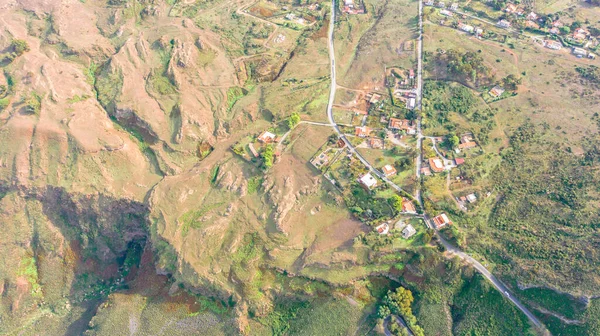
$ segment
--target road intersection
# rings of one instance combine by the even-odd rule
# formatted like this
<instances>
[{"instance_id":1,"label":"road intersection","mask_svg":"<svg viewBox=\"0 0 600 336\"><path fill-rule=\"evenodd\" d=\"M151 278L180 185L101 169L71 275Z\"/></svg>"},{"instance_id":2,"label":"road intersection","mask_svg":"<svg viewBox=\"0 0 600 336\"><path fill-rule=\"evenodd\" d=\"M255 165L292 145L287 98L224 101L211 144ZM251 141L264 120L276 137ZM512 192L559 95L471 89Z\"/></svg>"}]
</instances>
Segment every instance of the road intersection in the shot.
<instances>
[{"instance_id":1,"label":"road intersection","mask_svg":"<svg viewBox=\"0 0 600 336\"><path fill-rule=\"evenodd\" d=\"M371 165L356 149L341 130L334 120L333 113L333 108L337 87L334 42L334 34L336 5L336 1L332 0L331 5L328 35L328 44L331 72L331 82L329 99L327 107L327 114L329 123L338 135L344 142L350 152L357 157L366 168L380 178L391 187L398 191L406 192L402 188L391 181L382 173ZM520 310L521 310L542 335L550 335L544 326L515 296L510 294L510 290L499 280L484 266L480 262L447 241L439 232L430 220L428 214L424 213L423 218L427 226L434 230L439 241L449 254L455 255L471 265L481 273L486 279L492 283L494 287ZM419 2L419 12L417 46L417 90L416 107L420 112L422 109L422 84L423 24L423 4L421 0ZM417 149L418 155L416 167L416 175L419 179L422 159L422 142L424 137L422 133L421 124L421 116L419 115L417 122ZM414 197L422 207L422 202L419 184L418 182Z\"/></svg>"}]
</instances>

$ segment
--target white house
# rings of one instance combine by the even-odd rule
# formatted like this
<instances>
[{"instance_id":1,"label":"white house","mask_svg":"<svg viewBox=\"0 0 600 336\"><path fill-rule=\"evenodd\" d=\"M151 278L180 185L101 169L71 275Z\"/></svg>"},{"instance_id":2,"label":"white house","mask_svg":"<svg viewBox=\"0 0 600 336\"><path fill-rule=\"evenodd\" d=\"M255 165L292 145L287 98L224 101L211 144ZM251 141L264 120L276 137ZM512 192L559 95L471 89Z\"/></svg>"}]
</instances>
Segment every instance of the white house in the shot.
<instances>
[{"instance_id":1,"label":"white house","mask_svg":"<svg viewBox=\"0 0 600 336\"><path fill-rule=\"evenodd\" d=\"M452 17L453 15L453 13L445 9L442 9L440 12L440 14L448 17Z\"/></svg>"},{"instance_id":2,"label":"white house","mask_svg":"<svg viewBox=\"0 0 600 336\"><path fill-rule=\"evenodd\" d=\"M497 24L497 26L498 26L502 28L509 28L511 27L511 23L509 21L502 19L504 20L500 20Z\"/></svg>"},{"instance_id":3,"label":"white house","mask_svg":"<svg viewBox=\"0 0 600 336\"><path fill-rule=\"evenodd\" d=\"M361 184L368 189L373 189L377 184L377 180L369 173L367 173L365 174L359 178L359 183Z\"/></svg>"},{"instance_id":4,"label":"white house","mask_svg":"<svg viewBox=\"0 0 600 336\"><path fill-rule=\"evenodd\" d=\"M416 234L416 232L415 228L411 225L409 224L402 230L402 234L403 238L407 239L411 237Z\"/></svg>"}]
</instances>

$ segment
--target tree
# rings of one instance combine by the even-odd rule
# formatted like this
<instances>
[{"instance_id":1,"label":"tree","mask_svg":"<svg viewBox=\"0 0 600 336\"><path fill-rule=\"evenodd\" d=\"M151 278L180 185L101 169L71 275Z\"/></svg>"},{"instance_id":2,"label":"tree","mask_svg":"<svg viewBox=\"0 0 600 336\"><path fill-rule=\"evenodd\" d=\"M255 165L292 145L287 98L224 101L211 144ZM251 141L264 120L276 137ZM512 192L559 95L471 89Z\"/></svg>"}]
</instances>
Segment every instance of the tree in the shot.
<instances>
[{"instance_id":1,"label":"tree","mask_svg":"<svg viewBox=\"0 0 600 336\"><path fill-rule=\"evenodd\" d=\"M301 120L300 115L296 112L294 112L289 116L288 121L288 125L289 129L293 129Z\"/></svg>"},{"instance_id":2,"label":"tree","mask_svg":"<svg viewBox=\"0 0 600 336\"><path fill-rule=\"evenodd\" d=\"M20 56L24 53L30 50L29 46L25 40L16 39L11 42L11 47L13 51L18 55L16 56Z\"/></svg>"},{"instance_id":3,"label":"tree","mask_svg":"<svg viewBox=\"0 0 600 336\"><path fill-rule=\"evenodd\" d=\"M559 29L561 33L561 34L565 35L570 33L571 29L567 26L561 26Z\"/></svg>"},{"instance_id":4,"label":"tree","mask_svg":"<svg viewBox=\"0 0 600 336\"><path fill-rule=\"evenodd\" d=\"M264 167L268 169L268 168L272 167L273 163L274 153L274 148L272 144L267 144L269 145L266 145L262 153Z\"/></svg>"},{"instance_id":5,"label":"tree","mask_svg":"<svg viewBox=\"0 0 600 336\"><path fill-rule=\"evenodd\" d=\"M516 90L518 85L522 83L522 79L512 74L511 74L507 76L502 80L505 87L510 90Z\"/></svg>"},{"instance_id":6,"label":"tree","mask_svg":"<svg viewBox=\"0 0 600 336\"><path fill-rule=\"evenodd\" d=\"M391 312L388 306L384 305L383 305L378 308L377 314L379 318L384 319L390 315L391 313Z\"/></svg>"},{"instance_id":7,"label":"tree","mask_svg":"<svg viewBox=\"0 0 600 336\"><path fill-rule=\"evenodd\" d=\"M402 201L403 203L402 197L398 196L399 195L395 195L390 199L392 204L392 205L396 211L401 212L402 212Z\"/></svg>"},{"instance_id":8,"label":"tree","mask_svg":"<svg viewBox=\"0 0 600 336\"><path fill-rule=\"evenodd\" d=\"M456 135L452 135L447 138L447 140L449 147L453 149L459 146L459 141L460 141L458 136Z\"/></svg>"},{"instance_id":9,"label":"tree","mask_svg":"<svg viewBox=\"0 0 600 336\"><path fill-rule=\"evenodd\" d=\"M40 113L41 109L41 98L38 94L34 93L32 93L27 96L22 98L23 103L25 106L25 112L32 114L38 115Z\"/></svg>"},{"instance_id":10,"label":"tree","mask_svg":"<svg viewBox=\"0 0 600 336\"><path fill-rule=\"evenodd\" d=\"M394 162L394 164L398 169L402 170L408 167L411 163L411 159L407 157L401 157Z\"/></svg>"}]
</instances>

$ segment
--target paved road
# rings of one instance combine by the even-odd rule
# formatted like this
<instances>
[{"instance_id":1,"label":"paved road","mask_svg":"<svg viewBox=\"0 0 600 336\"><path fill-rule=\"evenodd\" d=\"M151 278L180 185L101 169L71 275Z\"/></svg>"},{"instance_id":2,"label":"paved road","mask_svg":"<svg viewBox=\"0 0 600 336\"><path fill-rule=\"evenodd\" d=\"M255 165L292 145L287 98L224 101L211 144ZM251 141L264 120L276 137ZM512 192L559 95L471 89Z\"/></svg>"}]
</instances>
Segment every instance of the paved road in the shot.
<instances>
[{"instance_id":1,"label":"paved road","mask_svg":"<svg viewBox=\"0 0 600 336\"><path fill-rule=\"evenodd\" d=\"M417 85L416 108L419 112L419 115L417 119L417 156L416 167L417 187L415 193L415 197L421 206L422 204L421 196L420 194L419 183L422 160L422 143L423 139L421 123L422 103L422 72L423 34L423 5L422 1L419 1L418 9L419 13L418 27L419 31L417 41Z\"/></svg>"},{"instance_id":2,"label":"paved road","mask_svg":"<svg viewBox=\"0 0 600 336\"><path fill-rule=\"evenodd\" d=\"M408 327L404 321L403 319L398 316L394 315L389 315L384 321L384 325L383 323L384 328L384 332L386 336L393 336L393 334L389 331L388 326L391 321L391 318L393 318L401 325L407 330L409 335L412 336L414 335L412 331Z\"/></svg>"},{"instance_id":3,"label":"paved road","mask_svg":"<svg viewBox=\"0 0 600 336\"><path fill-rule=\"evenodd\" d=\"M391 181L381 172L372 166L356 149L351 143L336 123L333 117L333 108L337 86L336 77L335 52L334 49L334 40L333 36L335 23L335 0L332 0L332 6L330 12L330 19L328 33L328 45L330 62L331 74L330 94L327 109L327 113L329 121L338 135L345 143L351 153L357 157L366 168L398 192L405 191L400 187Z\"/></svg>"},{"instance_id":4,"label":"paved road","mask_svg":"<svg viewBox=\"0 0 600 336\"><path fill-rule=\"evenodd\" d=\"M551 335L545 328L543 324L538 320L536 316L529 311L514 295L510 294L510 290L478 261L451 244L442 237L441 235L437 234L438 238L444 247L448 252L457 256L470 264L476 269L489 281L509 300L520 310L524 313L531 322L541 331L543 335Z\"/></svg>"},{"instance_id":5,"label":"paved road","mask_svg":"<svg viewBox=\"0 0 600 336\"><path fill-rule=\"evenodd\" d=\"M327 109L328 120L340 138L345 142L349 149L361 162L366 167L390 186L399 192L404 190L392 182L374 167L361 155L356 150L335 122L332 111L337 87L334 45L334 40L333 36L335 21L335 0L332 0L331 4L329 28L328 33L328 44L331 72L331 79L330 94ZM473 258L448 242L435 230L436 235L444 247L447 251L456 255L470 264L481 273L487 279L506 297L519 309L523 312L534 325L541 330L544 335L550 335L541 322L509 292L508 288L487 270L483 265ZM417 109L422 110L422 40L423 36L422 9L423 7L422 0L419 0L419 33L417 41L417 53L418 57L417 64ZM419 116L417 123L417 134L418 150L419 154L417 166L417 177L419 177L422 147L421 117ZM427 214L424 214L424 221L428 227L435 229L428 218ZM421 205L420 190L417 186L416 197Z\"/></svg>"}]
</instances>

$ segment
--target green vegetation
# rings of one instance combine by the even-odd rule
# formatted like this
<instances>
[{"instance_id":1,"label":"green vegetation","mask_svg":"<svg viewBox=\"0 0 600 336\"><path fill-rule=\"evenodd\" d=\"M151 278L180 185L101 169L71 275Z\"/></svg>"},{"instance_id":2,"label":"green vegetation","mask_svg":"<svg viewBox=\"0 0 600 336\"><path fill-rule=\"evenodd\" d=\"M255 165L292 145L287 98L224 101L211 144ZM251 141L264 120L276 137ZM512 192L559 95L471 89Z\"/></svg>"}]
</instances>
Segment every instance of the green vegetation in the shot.
<instances>
[{"instance_id":1,"label":"green vegetation","mask_svg":"<svg viewBox=\"0 0 600 336\"><path fill-rule=\"evenodd\" d=\"M353 334L360 325L360 320L363 315L361 307L355 307L345 299L331 299L323 301L314 301L310 308L302 311L290 325L288 335L346 335Z\"/></svg>"},{"instance_id":2,"label":"green vegetation","mask_svg":"<svg viewBox=\"0 0 600 336\"><path fill-rule=\"evenodd\" d=\"M163 74L159 74L155 72L150 76L149 83L150 87L155 91L161 95L168 95L177 93L177 89L167 77Z\"/></svg>"},{"instance_id":3,"label":"green vegetation","mask_svg":"<svg viewBox=\"0 0 600 336\"><path fill-rule=\"evenodd\" d=\"M492 173L492 180L499 195L498 202L493 205L487 218L477 218L469 223L475 231L470 232L471 247L485 254L496 263L503 274L518 278L525 283L543 281L542 283L564 291L581 290L596 290L600 263L599 257L594 251L597 240L594 236L600 217L594 206L600 201L598 179L598 139L592 139L584 146L584 156L574 155L560 145L549 142L544 136L545 130L526 123L516 130L510 140L510 147L501 153L503 161ZM493 242L483 237L502 237Z\"/></svg>"},{"instance_id":4,"label":"green vegetation","mask_svg":"<svg viewBox=\"0 0 600 336\"><path fill-rule=\"evenodd\" d=\"M26 52L30 50L29 46L25 40L13 39L6 52L0 55L0 65L4 65L9 64L12 62L18 57L22 55Z\"/></svg>"},{"instance_id":5,"label":"green vegetation","mask_svg":"<svg viewBox=\"0 0 600 336\"><path fill-rule=\"evenodd\" d=\"M372 221L385 218L391 218L394 214L393 199L375 198L373 194L365 190L362 186L357 183L353 183L350 187L350 193L345 199L347 205L352 213L357 217L365 221Z\"/></svg>"},{"instance_id":6,"label":"green vegetation","mask_svg":"<svg viewBox=\"0 0 600 336\"><path fill-rule=\"evenodd\" d=\"M187 234L190 228L195 229L200 228L204 222L202 221L202 217L210 211L223 205L223 202L218 202L216 203L208 204L204 204L200 209L196 210L192 210L185 213L178 219L182 224L181 228L183 237Z\"/></svg>"},{"instance_id":7,"label":"green vegetation","mask_svg":"<svg viewBox=\"0 0 600 336\"><path fill-rule=\"evenodd\" d=\"M435 54L434 64L439 64L444 65L448 75L459 79L459 81L471 82L477 85L489 82L491 79L491 70L485 65L482 57L478 53L470 51L461 52L451 49L443 53L439 52Z\"/></svg>"},{"instance_id":8,"label":"green vegetation","mask_svg":"<svg viewBox=\"0 0 600 336\"><path fill-rule=\"evenodd\" d=\"M263 182L263 178L260 176L255 176L248 179L248 185L247 190L248 194L252 194L257 192L261 186Z\"/></svg>"},{"instance_id":9,"label":"green vegetation","mask_svg":"<svg viewBox=\"0 0 600 336\"><path fill-rule=\"evenodd\" d=\"M21 260L20 265L18 271L18 276L21 276L25 278L31 286L31 295L37 298L41 298L43 295L41 287L39 283L37 264L37 261L35 257L28 257Z\"/></svg>"},{"instance_id":10,"label":"green vegetation","mask_svg":"<svg viewBox=\"0 0 600 336\"><path fill-rule=\"evenodd\" d=\"M40 115L39 114L41 110L41 104L42 98L36 92L32 92L27 95L23 97L22 98L21 100L24 105L24 111L29 114L38 115Z\"/></svg>"},{"instance_id":11,"label":"green vegetation","mask_svg":"<svg viewBox=\"0 0 600 336\"><path fill-rule=\"evenodd\" d=\"M589 65L591 66L583 67L578 66L575 68L582 78L586 79L597 86L600 86L600 68L594 65Z\"/></svg>"},{"instance_id":12,"label":"green vegetation","mask_svg":"<svg viewBox=\"0 0 600 336\"><path fill-rule=\"evenodd\" d=\"M294 128L301 120L300 116L298 112L293 112L288 118L288 127L290 130Z\"/></svg>"},{"instance_id":13,"label":"green vegetation","mask_svg":"<svg viewBox=\"0 0 600 336\"><path fill-rule=\"evenodd\" d=\"M67 99L67 102L71 104L76 103L78 102L87 100L90 97L86 95L80 95L82 96L76 95L71 98Z\"/></svg>"},{"instance_id":14,"label":"green vegetation","mask_svg":"<svg viewBox=\"0 0 600 336\"><path fill-rule=\"evenodd\" d=\"M571 296L559 293L553 290L545 288L530 288L519 292L518 291L519 296L524 299L525 302L529 302L535 305L539 305L545 309L559 314L569 319L578 319L582 318L585 312L586 308L585 304L580 300Z\"/></svg>"},{"instance_id":15,"label":"green vegetation","mask_svg":"<svg viewBox=\"0 0 600 336\"><path fill-rule=\"evenodd\" d=\"M230 87L227 91L227 101L228 111L232 109L236 102L247 94L247 92L245 89L238 87Z\"/></svg>"},{"instance_id":16,"label":"green vegetation","mask_svg":"<svg viewBox=\"0 0 600 336\"><path fill-rule=\"evenodd\" d=\"M383 299L383 303L378 310L378 316L381 318L385 318L391 314L397 315L402 317L415 336L424 336L424 330L417 324L417 320L412 311L412 305L414 298L411 291L403 287L399 287L394 291L389 291L385 298Z\"/></svg>"},{"instance_id":17,"label":"green vegetation","mask_svg":"<svg viewBox=\"0 0 600 336\"><path fill-rule=\"evenodd\" d=\"M103 107L109 111L114 111L115 100L122 90L123 82L123 76L120 70L116 70L111 68L110 64L106 63L99 71L96 77L95 83L95 87L97 94L97 99Z\"/></svg>"},{"instance_id":18,"label":"green vegetation","mask_svg":"<svg viewBox=\"0 0 600 336\"><path fill-rule=\"evenodd\" d=\"M495 335L499 336L506 335L526 335L529 328L528 319L516 308L505 299L502 294L493 287L478 272L470 282L469 280L454 299L453 314L453 319L455 322L453 333L455 335Z\"/></svg>"},{"instance_id":19,"label":"green vegetation","mask_svg":"<svg viewBox=\"0 0 600 336\"><path fill-rule=\"evenodd\" d=\"M273 144L267 144L261 153L261 155L263 159L263 168L268 169L272 167L274 159L274 148Z\"/></svg>"},{"instance_id":20,"label":"green vegetation","mask_svg":"<svg viewBox=\"0 0 600 336\"><path fill-rule=\"evenodd\" d=\"M5 97L0 99L0 111L4 110L10 103L10 101L8 97Z\"/></svg>"}]
</instances>

